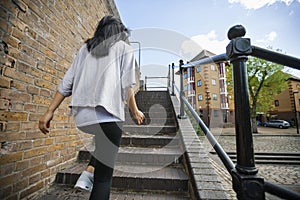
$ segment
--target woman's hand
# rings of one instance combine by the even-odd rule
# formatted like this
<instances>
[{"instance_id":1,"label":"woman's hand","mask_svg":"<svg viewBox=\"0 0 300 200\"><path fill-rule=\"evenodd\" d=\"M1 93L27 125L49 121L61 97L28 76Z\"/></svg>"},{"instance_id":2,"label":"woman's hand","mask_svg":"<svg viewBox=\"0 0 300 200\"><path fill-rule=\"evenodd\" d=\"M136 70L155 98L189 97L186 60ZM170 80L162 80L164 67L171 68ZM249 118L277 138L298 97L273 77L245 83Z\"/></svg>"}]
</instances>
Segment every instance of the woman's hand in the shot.
<instances>
[{"instance_id":1,"label":"woman's hand","mask_svg":"<svg viewBox=\"0 0 300 200\"><path fill-rule=\"evenodd\" d=\"M134 114L133 112L133 117L137 122L138 125L142 124L145 118L144 114L139 110L137 110Z\"/></svg>"},{"instance_id":2,"label":"woman's hand","mask_svg":"<svg viewBox=\"0 0 300 200\"><path fill-rule=\"evenodd\" d=\"M48 111L40 118L39 123L39 129L40 129L42 133L46 134L49 133L50 123L53 117L53 112L49 111Z\"/></svg>"},{"instance_id":3,"label":"woman's hand","mask_svg":"<svg viewBox=\"0 0 300 200\"><path fill-rule=\"evenodd\" d=\"M54 113L54 112L62 102L65 98L59 91L57 91L54 96L54 97L47 110L45 114L40 118L39 123L39 129L40 129L42 133L46 134L49 133L50 123L51 119L52 120Z\"/></svg>"}]
</instances>

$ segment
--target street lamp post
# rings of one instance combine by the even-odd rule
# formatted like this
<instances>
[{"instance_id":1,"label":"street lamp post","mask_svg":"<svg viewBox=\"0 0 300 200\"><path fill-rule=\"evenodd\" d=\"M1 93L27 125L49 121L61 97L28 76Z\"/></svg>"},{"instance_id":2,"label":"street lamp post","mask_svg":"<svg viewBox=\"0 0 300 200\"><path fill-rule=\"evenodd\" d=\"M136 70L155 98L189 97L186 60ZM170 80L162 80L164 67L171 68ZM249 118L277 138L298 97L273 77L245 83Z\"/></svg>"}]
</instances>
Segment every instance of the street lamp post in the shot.
<instances>
[{"instance_id":1,"label":"street lamp post","mask_svg":"<svg viewBox=\"0 0 300 200\"><path fill-rule=\"evenodd\" d=\"M212 98L209 97L209 93L211 92L207 91L206 92L206 99L207 113L207 126L209 129L210 125L210 113L209 100Z\"/></svg>"},{"instance_id":2,"label":"street lamp post","mask_svg":"<svg viewBox=\"0 0 300 200\"><path fill-rule=\"evenodd\" d=\"M296 101L295 94L299 93L299 91L298 90L294 90L293 92L294 102L294 109L295 121L297 134L299 134L298 117L296 106Z\"/></svg>"}]
</instances>

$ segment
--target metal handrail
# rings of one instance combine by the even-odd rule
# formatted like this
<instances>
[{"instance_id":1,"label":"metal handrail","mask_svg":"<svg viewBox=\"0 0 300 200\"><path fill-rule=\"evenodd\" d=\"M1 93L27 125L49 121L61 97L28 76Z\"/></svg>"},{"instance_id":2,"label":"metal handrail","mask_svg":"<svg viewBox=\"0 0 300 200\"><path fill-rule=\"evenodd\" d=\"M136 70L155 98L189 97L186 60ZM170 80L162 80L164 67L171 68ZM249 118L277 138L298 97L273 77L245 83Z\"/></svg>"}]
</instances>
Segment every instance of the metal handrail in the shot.
<instances>
[{"instance_id":1,"label":"metal handrail","mask_svg":"<svg viewBox=\"0 0 300 200\"><path fill-rule=\"evenodd\" d=\"M231 175L232 173L232 171L235 167L234 163L232 161L228 155L211 132L197 113L193 108L185 97L181 95L180 97L183 101L186 106L191 113L206 136L208 140L220 158L222 162L225 166L227 170ZM178 89L176 85L175 84L175 88Z\"/></svg>"},{"instance_id":2,"label":"metal handrail","mask_svg":"<svg viewBox=\"0 0 300 200\"><path fill-rule=\"evenodd\" d=\"M286 188L267 181L257 175L258 171L255 166L255 162L253 146L252 130L250 118L250 111L247 76L247 69L246 62L249 55L297 69L300 69L300 59L254 46L250 46L250 39L244 38L245 32L244 27L238 25L231 28L228 33L228 38L231 40L226 49L226 54L222 54L205 58L185 64L180 59L179 66L179 73L175 73L180 75L180 89L175 85L174 78L174 65L172 62L172 91L171 95L174 95L174 87L178 91L180 98L180 113L177 118L183 119L186 118L184 108L184 104L193 116L218 155L225 167L232 177L233 188L237 194L238 199L265 199L265 192L287 199L300 199L300 193L290 190ZM229 60L233 66L233 70L234 88L236 123L237 164L235 165L225 151L193 108L185 97L183 86L183 69L200 65L213 63L228 62ZM169 82L171 82L169 73ZM171 70L169 65L169 72Z\"/></svg>"},{"instance_id":3,"label":"metal handrail","mask_svg":"<svg viewBox=\"0 0 300 200\"><path fill-rule=\"evenodd\" d=\"M266 181L262 178L257 176L258 171L255 165L255 160L254 156L252 132L250 117L250 110L248 89L247 70L246 62L249 55L260 58L280 64L286 65L293 68L300 69L300 60L296 58L250 45L250 39L244 38L243 37L245 33L244 27L239 25L231 28L228 33L228 36L231 41L226 49L226 54L222 54L205 58L185 64L184 65L181 59L179 63L180 81L180 89L179 93L180 97L180 113L178 118L185 118L184 105L185 104L196 120L220 158L228 171L232 175L233 188L237 194L238 199L265 199L265 192L273 194L277 196L289 199L300 199L300 194L296 192ZM230 61L233 66L233 76L234 80L236 124L239 124L236 127L237 159L237 165L235 166L230 158L222 148L193 108L184 96L183 87L183 69L186 68L205 64L222 62L226 62Z\"/></svg>"},{"instance_id":4,"label":"metal handrail","mask_svg":"<svg viewBox=\"0 0 300 200\"><path fill-rule=\"evenodd\" d=\"M224 165L232 177L233 175L233 170L235 169L235 165L229 156L219 143L206 125L193 108L185 97L180 95L180 97L183 101L184 103L195 119L210 143L214 149ZM281 198L287 199L289 200L300 199L300 194L294 191L267 181L264 181L264 188L265 192L267 192ZM175 84L174 87L179 94L180 90Z\"/></svg>"}]
</instances>

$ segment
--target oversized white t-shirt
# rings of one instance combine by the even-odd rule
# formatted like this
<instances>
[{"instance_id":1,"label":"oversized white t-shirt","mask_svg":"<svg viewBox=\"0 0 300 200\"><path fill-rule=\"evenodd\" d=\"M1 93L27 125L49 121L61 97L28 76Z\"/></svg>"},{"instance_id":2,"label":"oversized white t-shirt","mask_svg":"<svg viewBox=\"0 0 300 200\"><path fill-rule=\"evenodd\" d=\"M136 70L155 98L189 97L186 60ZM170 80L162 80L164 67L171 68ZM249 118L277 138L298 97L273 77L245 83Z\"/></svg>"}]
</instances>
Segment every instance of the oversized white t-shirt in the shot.
<instances>
[{"instance_id":1,"label":"oversized white t-shirt","mask_svg":"<svg viewBox=\"0 0 300 200\"><path fill-rule=\"evenodd\" d=\"M123 41L118 41L111 47L107 56L97 58L90 53L87 49L86 44L82 46L70 68L67 72L58 88L59 92L66 97L72 95L72 99L70 105L74 112L76 120L76 113L80 113L78 109L86 108L90 110L98 110L99 107L105 119L105 115L110 121L114 121L111 117L115 117L116 121L125 121L124 109L128 94L128 88L135 84L135 62L134 53L132 47ZM98 122L103 122L103 118L101 119L97 119ZM86 120L85 124L92 123L87 121ZM96 112L94 116L98 116Z\"/></svg>"}]
</instances>

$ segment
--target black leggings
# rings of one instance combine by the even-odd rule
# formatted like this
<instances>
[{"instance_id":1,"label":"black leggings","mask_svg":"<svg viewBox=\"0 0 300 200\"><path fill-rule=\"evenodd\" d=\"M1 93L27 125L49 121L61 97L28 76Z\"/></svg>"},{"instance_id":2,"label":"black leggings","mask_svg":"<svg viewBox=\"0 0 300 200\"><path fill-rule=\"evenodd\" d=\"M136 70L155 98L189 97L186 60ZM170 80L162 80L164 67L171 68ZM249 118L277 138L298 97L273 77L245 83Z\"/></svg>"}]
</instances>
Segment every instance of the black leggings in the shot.
<instances>
[{"instance_id":1,"label":"black leggings","mask_svg":"<svg viewBox=\"0 0 300 200\"><path fill-rule=\"evenodd\" d=\"M89 165L93 165L95 169L94 176L94 182L92 191L90 196L90 200L109 200L111 183L112 183L112 177L114 168L114 164L121 140L122 130L123 123L119 122L118 123L114 122L110 122L106 123L102 123L78 128L82 131L87 133L91 133L95 135L95 150L90 161Z\"/></svg>"}]
</instances>

